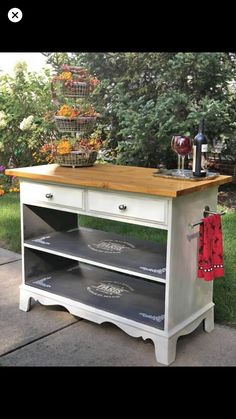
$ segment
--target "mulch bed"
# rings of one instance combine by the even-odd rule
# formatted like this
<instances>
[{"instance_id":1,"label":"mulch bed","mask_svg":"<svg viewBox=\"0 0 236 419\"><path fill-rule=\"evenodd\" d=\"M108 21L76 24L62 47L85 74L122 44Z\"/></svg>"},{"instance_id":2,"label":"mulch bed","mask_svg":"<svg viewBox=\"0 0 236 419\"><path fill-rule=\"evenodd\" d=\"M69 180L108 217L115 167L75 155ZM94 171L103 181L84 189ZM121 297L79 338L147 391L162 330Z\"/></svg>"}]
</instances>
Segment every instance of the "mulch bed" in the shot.
<instances>
[{"instance_id":1,"label":"mulch bed","mask_svg":"<svg viewBox=\"0 0 236 419\"><path fill-rule=\"evenodd\" d=\"M226 185L222 185L218 193L218 204L219 204L226 207L231 210L236 211L236 185L234 184L230 184Z\"/></svg>"}]
</instances>

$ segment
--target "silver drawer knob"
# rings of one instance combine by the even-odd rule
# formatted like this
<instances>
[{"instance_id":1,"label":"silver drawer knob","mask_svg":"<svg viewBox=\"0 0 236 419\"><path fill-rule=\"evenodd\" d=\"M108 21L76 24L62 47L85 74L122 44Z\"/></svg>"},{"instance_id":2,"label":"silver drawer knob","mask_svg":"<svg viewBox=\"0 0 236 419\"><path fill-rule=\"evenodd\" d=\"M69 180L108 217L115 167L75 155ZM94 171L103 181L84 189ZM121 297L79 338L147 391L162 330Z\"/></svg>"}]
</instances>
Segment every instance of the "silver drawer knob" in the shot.
<instances>
[{"instance_id":1,"label":"silver drawer knob","mask_svg":"<svg viewBox=\"0 0 236 419\"><path fill-rule=\"evenodd\" d=\"M120 204L119 207L119 209L123 211L127 209L127 206L124 204Z\"/></svg>"},{"instance_id":2,"label":"silver drawer knob","mask_svg":"<svg viewBox=\"0 0 236 419\"><path fill-rule=\"evenodd\" d=\"M48 197L49 199L53 197L53 194L52 193L48 193L45 195L47 199Z\"/></svg>"}]
</instances>

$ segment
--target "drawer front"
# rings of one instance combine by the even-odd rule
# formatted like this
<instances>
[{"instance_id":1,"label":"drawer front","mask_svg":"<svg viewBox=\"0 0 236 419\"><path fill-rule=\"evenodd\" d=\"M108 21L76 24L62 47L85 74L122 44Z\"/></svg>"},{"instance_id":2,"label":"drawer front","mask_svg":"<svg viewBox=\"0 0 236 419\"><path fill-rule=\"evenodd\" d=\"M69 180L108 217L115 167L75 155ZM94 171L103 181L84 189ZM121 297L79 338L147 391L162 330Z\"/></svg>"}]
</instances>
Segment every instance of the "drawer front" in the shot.
<instances>
[{"instance_id":1,"label":"drawer front","mask_svg":"<svg viewBox=\"0 0 236 419\"><path fill-rule=\"evenodd\" d=\"M135 196L129 196L125 194L107 193L92 191L88 191L88 211L93 212L110 215L111 216L118 216L118 218L127 218L146 221L149 221L160 224L167 224L167 219L168 201L163 199Z\"/></svg>"},{"instance_id":2,"label":"drawer front","mask_svg":"<svg viewBox=\"0 0 236 419\"><path fill-rule=\"evenodd\" d=\"M28 183L22 182L20 188L21 194L21 198L22 202L29 203L38 202L45 203L49 205L57 205L65 207L72 207L78 209L84 209L84 200L83 198L84 190L71 187L66 187L48 184Z\"/></svg>"}]
</instances>

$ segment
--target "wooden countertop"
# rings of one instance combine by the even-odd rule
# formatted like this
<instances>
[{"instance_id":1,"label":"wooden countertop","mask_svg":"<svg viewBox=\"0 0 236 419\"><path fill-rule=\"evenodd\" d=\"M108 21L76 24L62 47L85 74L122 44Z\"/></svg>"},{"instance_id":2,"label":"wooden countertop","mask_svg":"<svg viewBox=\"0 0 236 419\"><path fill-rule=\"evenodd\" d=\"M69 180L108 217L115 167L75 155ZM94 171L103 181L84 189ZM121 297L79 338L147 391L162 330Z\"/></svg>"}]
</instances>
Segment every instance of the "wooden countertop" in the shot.
<instances>
[{"instance_id":1,"label":"wooden countertop","mask_svg":"<svg viewBox=\"0 0 236 419\"><path fill-rule=\"evenodd\" d=\"M77 168L63 167L56 164L43 165L23 168L9 169L5 171L6 174L28 179L33 181L50 182L85 187L89 187L110 190L149 194L159 196L176 197L203 190L210 187L227 183L232 181L232 177L220 175L214 179L210 180L193 181L156 177L152 174L157 170L154 168L148 168L129 166L114 165L108 164L96 164L90 167L81 167Z\"/></svg>"}]
</instances>

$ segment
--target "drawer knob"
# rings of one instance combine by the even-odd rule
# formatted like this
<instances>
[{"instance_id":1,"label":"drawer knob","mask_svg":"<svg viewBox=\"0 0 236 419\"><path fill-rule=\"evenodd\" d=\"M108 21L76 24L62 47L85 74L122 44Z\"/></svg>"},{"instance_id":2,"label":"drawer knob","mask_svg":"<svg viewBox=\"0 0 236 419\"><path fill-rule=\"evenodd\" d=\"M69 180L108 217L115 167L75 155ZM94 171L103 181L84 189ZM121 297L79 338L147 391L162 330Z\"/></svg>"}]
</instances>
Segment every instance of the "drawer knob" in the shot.
<instances>
[{"instance_id":1,"label":"drawer knob","mask_svg":"<svg viewBox=\"0 0 236 419\"><path fill-rule=\"evenodd\" d=\"M123 211L127 209L127 206L124 204L120 204L119 207L119 209Z\"/></svg>"},{"instance_id":2,"label":"drawer knob","mask_svg":"<svg viewBox=\"0 0 236 419\"><path fill-rule=\"evenodd\" d=\"M48 193L45 195L47 199L48 197L49 199L53 197L53 194L52 193Z\"/></svg>"}]
</instances>

